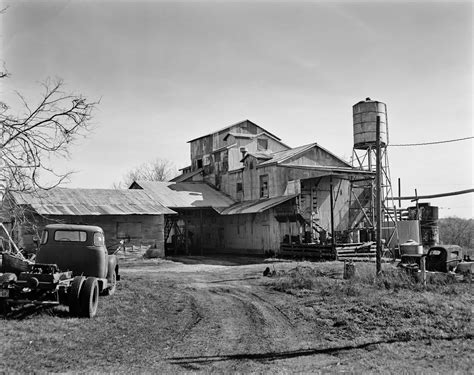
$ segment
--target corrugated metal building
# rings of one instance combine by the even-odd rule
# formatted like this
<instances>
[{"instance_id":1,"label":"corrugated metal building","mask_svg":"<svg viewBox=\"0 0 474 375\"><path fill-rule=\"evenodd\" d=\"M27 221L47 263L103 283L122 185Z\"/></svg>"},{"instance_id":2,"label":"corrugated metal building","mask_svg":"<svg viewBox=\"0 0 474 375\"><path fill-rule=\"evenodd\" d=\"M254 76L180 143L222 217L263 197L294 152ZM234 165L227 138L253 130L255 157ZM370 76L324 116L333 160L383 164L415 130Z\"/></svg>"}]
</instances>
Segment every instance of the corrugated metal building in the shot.
<instances>
[{"instance_id":1,"label":"corrugated metal building","mask_svg":"<svg viewBox=\"0 0 474 375\"><path fill-rule=\"evenodd\" d=\"M156 253L164 255L164 231L165 215L173 215L175 212L150 198L145 192L137 190L91 189L79 189L56 188L29 194L23 193L7 193L3 199L2 212L7 224L13 229L13 234L19 241L20 245L28 251L35 247L33 237L38 235L45 225L51 223L63 223L95 225L102 227L105 233L108 248L118 247L119 241L123 239L134 245L148 245L156 249Z\"/></svg>"},{"instance_id":2,"label":"corrugated metal building","mask_svg":"<svg viewBox=\"0 0 474 375\"><path fill-rule=\"evenodd\" d=\"M178 215L167 215L164 237L171 254L178 251L202 254L216 251L225 245L223 237L223 227L220 212L235 204L235 200L206 183L202 182L188 182L184 183L141 181L135 181L129 189L143 191L154 200L175 211Z\"/></svg>"},{"instance_id":3,"label":"corrugated metal building","mask_svg":"<svg viewBox=\"0 0 474 375\"><path fill-rule=\"evenodd\" d=\"M350 197L352 180L372 178L372 174L355 168L316 143L290 148L277 137L249 120L246 120L190 141L191 166L181 169L182 174L174 179L175 184L137 182L130 186L134 189L142 189L162 204L178 212L178 233L185 241L186 248L197 249L201 251L255 253L260 254L278 252L282 243L295 241L327 244L329 239L337 236L345 240L350 233L351 225L350 208L358 197ZM186 192L178 202L177 191ZM170 232L165 229L165 240ZM177 226L170 222L169 228Z\"/></svg>"}]
</instances>

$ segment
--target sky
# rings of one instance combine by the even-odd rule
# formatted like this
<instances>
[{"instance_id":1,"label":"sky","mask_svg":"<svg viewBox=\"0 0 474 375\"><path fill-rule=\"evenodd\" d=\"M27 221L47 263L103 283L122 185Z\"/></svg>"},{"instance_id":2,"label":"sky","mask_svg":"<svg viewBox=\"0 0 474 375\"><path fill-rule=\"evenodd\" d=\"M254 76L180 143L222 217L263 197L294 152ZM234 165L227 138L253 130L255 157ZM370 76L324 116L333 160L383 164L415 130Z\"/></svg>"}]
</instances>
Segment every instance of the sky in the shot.
<instances>
[{"instance_id":1,"label":"sky","mask_svg":"<svg viewBox=\"0 0 474 375\"><path fill-rule=\"evenodd\" d=\"M53 1L0 0L8 9L0 18L0 56L11 75L0 83L1 97L13 108L19 104L14 92L19 91L31 102L38 101L41 90L39 83L50 77L63 78L67 90L100 102L93 117L94 131L72 146L69 160L52 160L58 171L74 170L67 187L110 188L131 168L157 158L169 160L179 169L190 164L189 140L248 118L281 138L283 142L293 147L315 142L349 161L353 148L352 106L367 97L387 103L389 144L421 143L472 137L473 8L471 2L417 2L225 1ZM398 177L401 181L402 195L427 195L473 188L473 144L471 140L427 146L399 147L388 145L389 166L394 193L398 195ZM440 216L473 217L474 193L429 201L439 207Z\"/></svg>"}]
</instances>

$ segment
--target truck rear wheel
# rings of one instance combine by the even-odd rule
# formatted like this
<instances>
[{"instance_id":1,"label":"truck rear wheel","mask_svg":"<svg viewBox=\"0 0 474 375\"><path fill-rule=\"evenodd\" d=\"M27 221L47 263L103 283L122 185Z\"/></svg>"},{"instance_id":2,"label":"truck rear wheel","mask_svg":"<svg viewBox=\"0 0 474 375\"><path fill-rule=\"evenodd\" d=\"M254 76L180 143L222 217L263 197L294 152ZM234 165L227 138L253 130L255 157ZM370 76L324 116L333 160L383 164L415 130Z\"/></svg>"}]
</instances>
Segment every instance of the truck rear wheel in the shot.
<instances>
[{"instance_id":1,"label":"truck rear wheel","mask_svg":"<svg viewBox=\"0 0 474 375\"><path fill-rule=\"evenodd\" d=\"M75 276L71 285L68 291L68 300L69 312L74 316L81 316L80 294L81 290L86 279L84 276Z\"/></svg>"},{"instance_id":2,"label":"truck rear wheel","mask_svg":"<svg viewBox=\"0 0 474 375\"><path fill-rule=\"evenodd\" d=\"M88 277L84 283L80 293L80 297L81 315L85 317L92 318L97 314L99 293L99 288L97 279L94 277Z\"/></svg>"},{"instance_id":3,"label":"truck rear wheel","mask_svg":"<svg viewBox=\"0 0 474 375\"><path fill-rule=\"evenodd\" d=\"M115 270L114 271L112 275L112 282L111 282L109 287L104 291L104 294L109 296L114 294L116 290L117 282L117 274Z\"/></svg>"}]
</instances>

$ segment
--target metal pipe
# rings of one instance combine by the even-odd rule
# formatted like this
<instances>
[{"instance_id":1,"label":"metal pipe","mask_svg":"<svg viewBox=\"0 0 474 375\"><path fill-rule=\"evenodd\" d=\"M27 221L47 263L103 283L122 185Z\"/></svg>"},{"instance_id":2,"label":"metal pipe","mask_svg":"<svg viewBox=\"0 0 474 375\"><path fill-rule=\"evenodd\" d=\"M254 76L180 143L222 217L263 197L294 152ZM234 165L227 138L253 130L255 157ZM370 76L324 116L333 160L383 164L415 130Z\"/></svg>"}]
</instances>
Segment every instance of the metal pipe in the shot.
<instances>
[{"instance_id":1,"label":"metal pipe","mask_svg":"<svg viewBox=\"0 0 474 375\"><path fill-rule=\"evenodd\" d=\"M400 200L401 194L401 180L402 179L398 178L398 198L399 196L398 200L399 208L401 208L401 198Z\"/></svg>"},{"instance_id":2,"label":"metal pipe","mask_svg":"<svg viewBox=\"0 0 474 375\"><path fill-rule=\"evenodd\" d=\"M398 196L400 197L394 197L394 199L403 200L408 200L415 201L421 199L428 199L444 197L450 196L461 195L470 193L474 193L474 189L468 189L464 190L445 193L436 194L420 196L414 195L416 196L408 196L404 197Z\"/></svg>"}]
</instances>

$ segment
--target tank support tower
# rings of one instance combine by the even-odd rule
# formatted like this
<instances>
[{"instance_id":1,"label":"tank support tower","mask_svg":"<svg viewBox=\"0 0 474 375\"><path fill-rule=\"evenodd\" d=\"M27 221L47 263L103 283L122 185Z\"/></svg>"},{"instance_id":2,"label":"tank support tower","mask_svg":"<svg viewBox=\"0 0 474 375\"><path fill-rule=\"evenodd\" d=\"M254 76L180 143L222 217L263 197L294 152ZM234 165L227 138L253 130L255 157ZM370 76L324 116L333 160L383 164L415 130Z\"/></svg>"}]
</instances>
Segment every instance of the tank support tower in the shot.
<instances>
[{"instance_id":1,"label":"tank support tower","mask_svg":"<svg viewBox=\"0 0 474 375\"><path fill-rule=\"evenodd\" d=\"M374 178L359 179L355 178L351 181L350 208L350 230L355 233L359 232L359 241L375 241L376 215L376 189L375 184L376 160L376 124L378 116L380 123L380 151L381 179L381 197L382 205L381 210L382 224L382 234L388 245L394 245L392 240L395 235L398 239L398 234L391 182L387 149L388 141L387 104L367 98L353 106L353 126L354 144L351 162L353 166L362 170L374 172Z\"/></svg>"}]
</instances>

